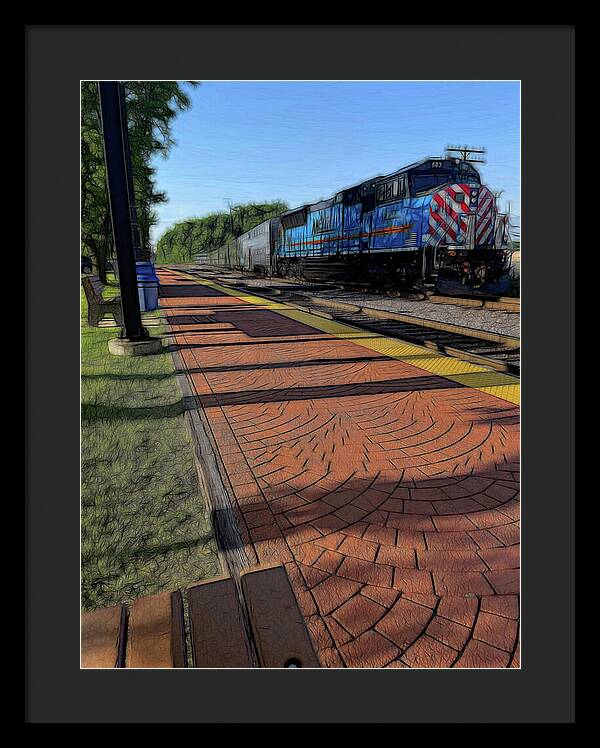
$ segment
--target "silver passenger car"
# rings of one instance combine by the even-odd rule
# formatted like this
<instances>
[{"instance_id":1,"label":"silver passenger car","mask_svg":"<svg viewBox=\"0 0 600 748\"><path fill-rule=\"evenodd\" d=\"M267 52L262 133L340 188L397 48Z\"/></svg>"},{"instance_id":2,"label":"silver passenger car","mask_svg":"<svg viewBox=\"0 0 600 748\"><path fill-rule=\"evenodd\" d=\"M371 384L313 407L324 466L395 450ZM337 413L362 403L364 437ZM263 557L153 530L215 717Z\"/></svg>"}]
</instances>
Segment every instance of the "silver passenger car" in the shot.
<instances>
[{"instance_id":1,"label":"silver passenger car","mask_svg":"<svg viewBox=\"0 0 600 748\"><path fill-rule=\"evenodd\" d=\"M239 236L237 240L239 255L239 264L242 269L267 274L274 272L275 254L275 243L279 232L280 224L280 219L267 219L252 229Z\"/></svg>"}]
</instances>

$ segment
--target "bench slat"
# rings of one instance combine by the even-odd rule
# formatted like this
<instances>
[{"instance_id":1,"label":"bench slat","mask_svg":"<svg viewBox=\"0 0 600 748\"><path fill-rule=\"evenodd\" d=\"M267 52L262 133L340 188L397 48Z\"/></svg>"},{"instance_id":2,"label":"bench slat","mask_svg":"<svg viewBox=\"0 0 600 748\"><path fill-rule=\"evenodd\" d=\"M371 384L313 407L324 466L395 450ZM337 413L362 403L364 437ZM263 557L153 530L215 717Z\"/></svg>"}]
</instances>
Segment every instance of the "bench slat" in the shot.
<instances>
[{"instance_id":1,"label":"bench slat","mask_svg":"<svg viewBox=\"0 0 600 748\"><path fill-rule=\"evenodd\" d=\"M107 299L103 298L103 293L107 286L107 285L101 282L97 276L83 278L82 282L88 301L92 300L97 306L112 305L120 303L120 297L118 296Z\"/></svg>"},{"instance_id":2,"label":"bench slat","mask_svg":"<svg viewBox=\"0 0 600 748\"><path fill-rule=\"evenodd\" d=\"M177 591L157 594L140 598L133 603L130 614L128 668L178 668L186 666L185 642L183 626L183 609L181 593Z\"/></svg>"},{"instance_id":3,"label":"bench slat","mask_svg":"<svg viewBox=\"0 0 600 748\"><path fill-rule=\"evenodd\" d=\"M229 577L222 577L194 586L188 590L188 598L191 629L193 664L198 668L248 668L253 666L246 633L241 614L237 591L233 580Z\"/></svg>"},{"instance_id":4,"label":"bench slat","mask_svg":"<svg viewBox=\"0 0 600 748\"><path fill-rule=\"evenodd\" d=\"M303 618L294 595L286 571L282 565L267 567L260 567L242 573L241 581L242 589L248 608L254 637L259 655L261 668L285 668L291 662L298 662L297 667L308 668L319 668L320 664L315 653Z\"/></svg>"},{"instance_id":5,"label":"bench slat","mask_svg":"<svg viewBox=\"0 0 600 748\"><path fill-rule=\"evenodd\" d=\"M88 612L81 614L81 668L112 668L124 666L125 639L127 620L126 609L121 605Z\"/></svg>"},{"instance_id":6,"label":"bench slat","mask_svg":"<svg viewBox=\"0 0 600 748\"><path fill-rule=\"evenodd\" d=\"M183 602L181 591L172 592L171 604L172 602L172 641L173 663L173 668L183 668L187 667L186 639Z\"/></svg>"}]
</instances>

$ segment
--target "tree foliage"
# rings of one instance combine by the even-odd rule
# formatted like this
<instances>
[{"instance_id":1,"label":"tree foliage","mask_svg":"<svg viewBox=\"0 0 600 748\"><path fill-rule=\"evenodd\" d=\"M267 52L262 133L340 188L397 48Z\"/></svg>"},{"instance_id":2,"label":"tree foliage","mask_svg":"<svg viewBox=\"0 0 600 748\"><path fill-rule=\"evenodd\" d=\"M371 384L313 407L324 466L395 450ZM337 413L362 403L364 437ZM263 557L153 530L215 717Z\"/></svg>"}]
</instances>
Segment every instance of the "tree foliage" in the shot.
<instances>
[{"instance_id":1,"label":"tree foliage","mask_svg":"<svg viewBox=\"0 0 600 748\"><path fill-rule=\"evenodd\" d=\"M152 159L157 153L166 156L174 143L171 134L171 124L177 113L189 107L191 103L182 83L167 81L128 81L126 85L126 95L130 144L134 177L134 186L139 230L142 246L149 245L150 229L158 220L153 206L166 201L166 195L156 189ZM81 93L81 232L82 254L91 256L101 278L105 281L107 259L112 254L113 239L106 179L98 86L97 81L82 81Z\"/></svg>"},{"instance_id":2,"label":"tree foliage","mask_svg":"<svg viewBox=\"0 0 600 748\"><path fill-rule=\"evenodd\" d=\"M288 209L288 205L280 200L267 203L252 203L232 206L230 212L215 212L199 218L190 218L177 223L166 231L157 242L157 262L190 263L210 249L218 247L256 226L268 218L276 217Z\"/></svg>"}]
</instances>

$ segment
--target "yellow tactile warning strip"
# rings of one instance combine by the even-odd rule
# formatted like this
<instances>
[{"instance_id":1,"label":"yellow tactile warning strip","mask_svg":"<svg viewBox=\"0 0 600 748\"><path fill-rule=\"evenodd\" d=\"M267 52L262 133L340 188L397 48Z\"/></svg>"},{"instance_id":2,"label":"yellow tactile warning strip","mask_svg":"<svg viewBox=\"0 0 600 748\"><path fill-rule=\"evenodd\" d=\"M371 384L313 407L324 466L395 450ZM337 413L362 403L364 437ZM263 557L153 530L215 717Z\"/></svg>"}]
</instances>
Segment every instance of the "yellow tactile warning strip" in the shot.
<instances>
[{"instance_id":1,"label":"yellow tactile warning strip","mask_svg":"<svg viewBox=\"0 0 600 748\"><path fill-rule=\"evenodd\" d=\"M519 404L520 396L520 382L516 377L492 370L487 369L482 366L438 353L419 345L384 336L370 331L365 331L347 324L317 316L294 308L284 303L278 302L231 288L181 271L176 271L194 282L207 286L231 296L238 298L246 303L265 308L341 339L349 338L357 344L392 358L409 363L424 370L515 404Z\"/></svg>"}]
</instances>

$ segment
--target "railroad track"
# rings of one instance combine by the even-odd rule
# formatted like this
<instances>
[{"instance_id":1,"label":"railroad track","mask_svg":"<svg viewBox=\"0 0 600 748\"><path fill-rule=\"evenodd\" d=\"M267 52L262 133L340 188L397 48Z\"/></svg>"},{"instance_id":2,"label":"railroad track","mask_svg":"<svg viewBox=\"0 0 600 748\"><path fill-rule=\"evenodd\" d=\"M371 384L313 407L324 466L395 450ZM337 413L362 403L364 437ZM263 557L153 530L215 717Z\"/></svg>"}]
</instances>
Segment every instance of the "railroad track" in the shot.
<instances>
[{"instance_id":1,"label":"railroad track","mask_svg":"<svg viewBox=\"0 0 600 748\"><path fill-rule=\"evenodd\" d=\"M322 290L339 290L357 293L377 293L382 296L393 297L400 297L418 300L427 300L431 303L507 312L520 314L520 298L516 297L478 298L454 296L444 296L437 294L432 290L396 292L388 290L374 289L372 285L358 282L351 282L337 281L333 283L311 281L289 278L270 278L249 273L243 273L232 270L224 269L225 272L234 274L236 278L248 277L255 279L263 278L292 286L313 287Z\"/></svg>"},{"instance_id":2,"label":"railroad track","mask_svg":"<svg viewBox=\"0 0 600 748\"><path fill-rule=\"evenodd\" d=\"M214 280L232 288L268 298L273 298L297 308L369 331L421 345L448 355L518 376L520 372L520 339L482 330L478 330L395 312L384 311L360 305L360 299L354 304L318 297L320 291L339 289L339 285L309 283L282 279L261 278L256 275L223 269L186 269L185 272ZM264 280L264 284L256 285L250 281Z\"/></svg>"}]
</instances>

